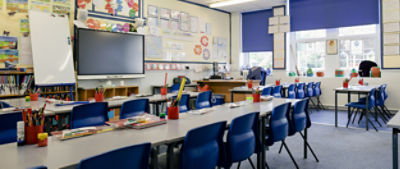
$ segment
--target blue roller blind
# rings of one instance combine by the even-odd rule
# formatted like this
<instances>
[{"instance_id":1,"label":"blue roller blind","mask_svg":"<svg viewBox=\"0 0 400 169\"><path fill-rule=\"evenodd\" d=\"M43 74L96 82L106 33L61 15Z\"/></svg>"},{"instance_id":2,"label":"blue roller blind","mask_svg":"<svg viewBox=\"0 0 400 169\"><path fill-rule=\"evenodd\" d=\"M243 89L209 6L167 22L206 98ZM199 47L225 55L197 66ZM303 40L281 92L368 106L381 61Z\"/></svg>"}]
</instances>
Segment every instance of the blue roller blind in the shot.
<instances>
[{"instance_id":1,"label":"blue roller blind","mask_svg":"<svg viewBox=\"0 0 400 169\"><path fill-rule=\"evenodd\" d=\"M289 7L291 19L291 31L299 31L304 30L319 29L334 28L351 26L371 24L379 24L379 0L289 0Z\"/></svg>"},{"instance_id":2,"label":"blue roller blind","mask_svg":"<svg viewBox=\"0 0 400 169\"><path fill-rule=\"evenodd\" d=\"M242 48L243 52L251 52L268 51L272 51L273 49L273 35L268 33L269 17L273 16L272 10L270 8L269 10L265 10L259 11L254 12L242 13Z\"/></svg>"}]
</instances>

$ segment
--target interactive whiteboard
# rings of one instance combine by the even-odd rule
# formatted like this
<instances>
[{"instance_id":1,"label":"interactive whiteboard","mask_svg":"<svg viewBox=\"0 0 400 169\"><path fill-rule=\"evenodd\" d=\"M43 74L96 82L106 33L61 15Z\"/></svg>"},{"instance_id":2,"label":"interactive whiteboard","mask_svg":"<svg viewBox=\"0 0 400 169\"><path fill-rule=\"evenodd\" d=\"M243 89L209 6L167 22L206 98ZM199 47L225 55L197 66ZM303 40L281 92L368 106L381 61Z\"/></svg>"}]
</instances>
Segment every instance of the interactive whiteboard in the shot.
<instances>
[{"instance_id":1,"label":"interactive whiteboard","mask_svg":"<svg viewBox=\"0 0 400 169\"><path fill-rule=\"evenodd\" d=\"M68 85L75 84L75 75L73 61L73 55L71 43L69 22L67 17L59 17L49 13L30 10L29 13L29 18L31 34L32 50L33 61L35 80L35 84L39 86L54 85Z\"/></svg>"}]
</instances>

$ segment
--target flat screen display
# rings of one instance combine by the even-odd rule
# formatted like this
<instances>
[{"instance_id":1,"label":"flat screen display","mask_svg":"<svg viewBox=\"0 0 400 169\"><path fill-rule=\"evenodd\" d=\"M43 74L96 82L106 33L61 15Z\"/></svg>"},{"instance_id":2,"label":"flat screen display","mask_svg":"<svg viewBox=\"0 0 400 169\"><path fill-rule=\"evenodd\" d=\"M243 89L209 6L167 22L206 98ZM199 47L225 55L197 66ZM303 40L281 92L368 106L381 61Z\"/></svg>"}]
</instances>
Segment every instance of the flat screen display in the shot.
<instances>
[{"instance_id":1,"label":"flat screen display","mask_svg":"<svg viewBox=\"0 0 400 169\"><path fill-rule=\"evenodd\" d=\"M77 40L75 45L78 67L78 75L121 75L140 74L144 74L144 36L136 34L122 33L99 31L87 29L77 29Z\"/></svg>"}]
</instances>

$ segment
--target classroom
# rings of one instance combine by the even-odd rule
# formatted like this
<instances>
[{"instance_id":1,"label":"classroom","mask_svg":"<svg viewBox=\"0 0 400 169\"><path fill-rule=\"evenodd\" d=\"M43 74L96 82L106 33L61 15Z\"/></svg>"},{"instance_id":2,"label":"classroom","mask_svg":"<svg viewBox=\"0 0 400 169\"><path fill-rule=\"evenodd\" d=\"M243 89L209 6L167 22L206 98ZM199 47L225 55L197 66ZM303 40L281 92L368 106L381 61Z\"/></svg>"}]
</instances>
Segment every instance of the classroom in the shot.
<instances>
[{"instance_id":1,"label":"classroom","mask_svg":"<svg viewBox=\"0 0 400 169\"><path fill-rule=\"evenodd\" d=\"M399 169L400 95L399 81L400 69L400 0L27 0L0 0L0 169L257 169Z\"/></svg>"}]
</instances>

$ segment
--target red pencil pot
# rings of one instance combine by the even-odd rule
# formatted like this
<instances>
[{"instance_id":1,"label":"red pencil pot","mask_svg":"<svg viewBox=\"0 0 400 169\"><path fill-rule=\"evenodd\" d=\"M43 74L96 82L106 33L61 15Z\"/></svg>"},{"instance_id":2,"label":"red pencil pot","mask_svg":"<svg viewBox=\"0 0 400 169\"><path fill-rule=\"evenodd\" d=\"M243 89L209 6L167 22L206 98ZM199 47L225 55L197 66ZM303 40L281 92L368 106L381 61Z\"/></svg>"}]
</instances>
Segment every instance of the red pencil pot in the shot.
<instances>
[{"instance_id":1,"label":"red pencil pot","mask_svg":"<svg viewBox=\"0 0 400 169\"><path fill-rule=\"evenodd\" d=\"M249 89L253 87L253 86L252 82L248 82L247 85Z\"/></svg>"},{"instance_id":2,"label":"red pencil pot","mask_svg":"<svg viewBox=\"0 0 400 169\"><path fill-rule=\"evenodd\" d=\"M95 101L98 102L103 102L104 100L104 95L102 94L96 93L95 96Z\"/></svg>"},{"instance_id":3,"label":"red pencil pot","mask_svg":"<svg viewBox=\"0 0 400 169\"><path fill-rule=\"evenodd\" d=\"M178 119L179 119L179 107L177 106L173 107L168 107L168 119L173 119L171 120Z\"/></svg>"},{"instance_id":4,"label":"red pencil pot","mask_svg":"<svg viewBox=\"0 0 400 169\"><path fill-rule=\"evenodd\" d=\"M261 102L260 101L260 96L262 95L258 94L253 94L253 103Z\"/></svg>"},{"instance_id":5,"label":"red pencil pot","mask_svg":"<svg viewBox=\"0 0 400 169\"><path fill-rule=\"evenodd\" d=\"M364 85L363 80L364 79L361 79L358 81L359 85Z\"/></svg>"},{"instance_id":6,"label":"red pencil pot","mask_svg":"<svg viewBox=\"0 0 400 169\"><path fill-rule=\"evenodd\" d=\"M37 144L38 142L38 137L37 139L38 133L43 133L43 125L39 125L41 126L26 126L25 129L25 140L26 144Z\"/></svg>"},{"instance_id":7,"label":"red pencil pot","mask_svg":"<svg viewBox=\"0 0 400 169\"><path fill-rule=\"evenodd\" d=\"M300 81L297 77L295 80L295 83L299 83Z\"/></svg>"},{"instance_id":8,"label":"red pencil pot","mask_svg":"<svg viewBox=\"0 0 400 169\"><path fill-rule=\"evenodd\" d=\"M280 84L280 80L276 80L275 82L276 86L279 86Z\"/></svg>"},{"instance_id":9,"label":"red pencil pot","mask_svg":"<svg viewBox=\"0 0 400 169\"><path fill-rule=\"evenodd\" d=\"M348 88L349 84L348 82L343 82L343 88Z\"/></svg>"},{"instance_id":10,"label":"red pencil pot","mask_svg":"<svg viewBox=\"0 0 400 169\"><path fill-rule=\"evenodd\" d=\"M39 93L31 93L30 96L30 100L33 101L38 101L39 95Z\"/></svg>"},{"instance_id":11,"label":"red pencil pot","mask_svg":"<svg viewBox=\"0 0 400 169\"><path fill-rule=\"evenodd\" d=\"M38 147L46 147L48 143L48 134L46 133L39 133L37 137L38 139Z\"/></svg>"},{"instance_id":12,"label":"red pencil pot","mask_svg":"<svg viewBox=\"0 0 400 169\"><path fill-rule=\"evenodd\" d=\"M167 95L167 88L163 87L160 89L161 96L162 95Z\"/></svg>"}]
</instances>

